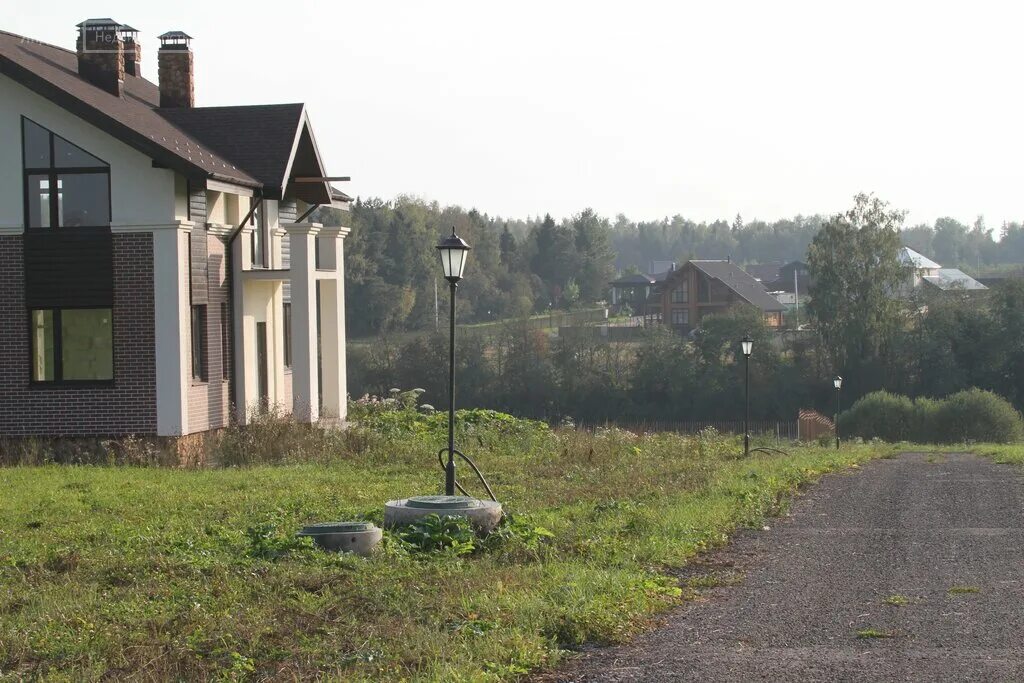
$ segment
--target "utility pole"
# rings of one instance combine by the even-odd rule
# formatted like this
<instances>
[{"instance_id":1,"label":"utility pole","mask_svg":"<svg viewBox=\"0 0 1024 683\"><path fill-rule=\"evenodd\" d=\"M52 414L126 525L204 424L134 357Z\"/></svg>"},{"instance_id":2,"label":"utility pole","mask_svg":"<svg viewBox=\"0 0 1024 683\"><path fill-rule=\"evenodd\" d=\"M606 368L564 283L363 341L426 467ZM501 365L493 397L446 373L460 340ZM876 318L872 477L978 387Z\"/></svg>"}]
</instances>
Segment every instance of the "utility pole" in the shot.
<instances>
[{"instance_id":1,"label":"utility pole","mask_svg":"<svg viewBox=\"0 0 1024 683\"><path fill-rule=\"evenodd\" d=\"M800 312L799 307L799 298L798 275L798 268L794 267L794 284L795 306L796 328L799 329L800 320L799 316Z\"/></svg>"},{"instance_id":2,"label":"utility pole","mask_svg":"<svg viewBox=\"0 0 1024 683\"><path fill-rule=\"evenodd\" d=\"M439 332L439 309L438 290L437 281L434 277L434 293L435 315L435 332Z\"/></svg>"}]
</instances>

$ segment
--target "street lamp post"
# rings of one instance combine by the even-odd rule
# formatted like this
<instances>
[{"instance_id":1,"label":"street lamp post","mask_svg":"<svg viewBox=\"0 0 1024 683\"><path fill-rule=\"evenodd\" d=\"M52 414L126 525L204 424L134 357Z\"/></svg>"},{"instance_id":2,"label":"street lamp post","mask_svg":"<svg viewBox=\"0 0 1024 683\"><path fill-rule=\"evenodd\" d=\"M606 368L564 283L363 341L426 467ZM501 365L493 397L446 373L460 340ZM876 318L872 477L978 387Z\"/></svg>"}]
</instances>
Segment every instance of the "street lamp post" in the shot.
<instances>
[{"instance_id":1,"label":"street lamp post","mask_svg":"<svg viewBox=\"0 0 1024 683\"><path fill-rule=\"evenodd\" d=\"M458 283L462 278L470 247L466 242L457 236L453 225L451 235L440 242L436 247L439 253L444 277L450 284L450 337L449 360L449 409L448 432L448 459L445 470L445 494L451 496L455 496L456 478L454 432L454 422L455 400L454 396L456 307L456 295Z\"/></svg>"},{"instance_id":2,"label":"street lamp post","mask_svg":"<svg viewBox=\"0 0 1024 683\"><path fill-rule=\"evenodd\" d=\"M836 449L839 449L840 445L839 423L840 405L840 392L843 379L841 376L837 375L833 381L836 393L835 429L836 445Z\"/></svg>"},{"instance_id":3,"label":"street lamp post","mask_svg":"<svg viewBox=\"0 0 1024 683\"><path fill-rule=\"evenodd\" d=\"M749 361L752 351L753 342L747 334L741 341L741 349L745 359L745 407L744 430L744 455L749 456Z\"/></svg>"}]
</instances>

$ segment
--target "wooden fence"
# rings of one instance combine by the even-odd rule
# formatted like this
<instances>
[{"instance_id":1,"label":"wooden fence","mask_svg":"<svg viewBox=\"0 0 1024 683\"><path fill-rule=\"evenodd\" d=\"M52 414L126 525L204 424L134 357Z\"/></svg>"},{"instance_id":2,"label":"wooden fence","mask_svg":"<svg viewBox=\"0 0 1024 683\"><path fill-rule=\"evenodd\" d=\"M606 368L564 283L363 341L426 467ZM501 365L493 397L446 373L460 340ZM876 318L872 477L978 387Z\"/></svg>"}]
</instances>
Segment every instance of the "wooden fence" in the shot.
<instances>
[{"instance_id":1,"label":"wooden fence","mask_svg":"<svg viewBox=\"0 0 1024 683\"><path fill-rule=\"evenodd\" d=\"M835 430L833 421L827 417L813 410L801 409L798 416L799 438L804 441L814 441L823 436L834 436Z\"/></svg>"}]
</instances>

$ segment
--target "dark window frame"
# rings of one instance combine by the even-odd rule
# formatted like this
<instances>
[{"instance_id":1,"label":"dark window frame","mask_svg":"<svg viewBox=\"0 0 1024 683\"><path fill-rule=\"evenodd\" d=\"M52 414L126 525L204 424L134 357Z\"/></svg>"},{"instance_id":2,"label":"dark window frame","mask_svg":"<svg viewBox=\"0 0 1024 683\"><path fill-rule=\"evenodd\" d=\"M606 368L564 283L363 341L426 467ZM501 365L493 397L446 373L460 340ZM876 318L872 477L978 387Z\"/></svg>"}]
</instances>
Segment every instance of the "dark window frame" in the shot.
<instances>
[{"instance_id":1,"label":"dark window frame","mask_svg":"<svg viewBox=\"0 0 1024 683\"><path fill-rule=\"evenodd\" d=\"M26 230L67 229L71 230L110 227L113 212L109 163L99 157L23 115L21 115L21 136L23 183L23 201L24 223ZM74 175L100 175L107 175L107 222L98 225L76 226L60 226L60 193L58 189L59 176ZM30 176L47 176L50 187L49 198L49 226L32 226L30 205L32 198L29 180ZM30 167L26 165L26 121L48 133L49 153L49 167ZM57 167L55 156L55 142L57 138L88 154L106 166L104 167Z\"/></svg>"},{"instance_id":2,"label":"dark window frame","mask_svg":"<svg viewBox=\"0 0 1024 683\"><path fill-rule=\"evenodd\" d=\"M282 309L283 331L284 329L283 340L283 345L284 367L290 369L293 367L293 351L291 335L292 335L292 306L291 302L284 302Z\"/></svg>"},{"instance_id":3,"label":"dark window frame","mask_svg":"<svg viewBox=\"0 0 1024 683\"><path fill-rule=\"evenodd\" d=\"M191 374L193 382L203 383L208 381L209 374L208 369L207 329L207 314L206 305L196 304L190 307Z\"/></svg>"},{"instance_id":4,"label":"dark window frame","mask_svg":"<svg viewBox=\"0 0 1024 683\"><path fill-rule=\"evenodd\" d=\"M117 325L113 307L88 305L84 306L41 307L27 309L27 318L28 350L30 358L28 377L30 386L44 387L63 386L112 386L117 376L117 362L115 349ZM62 317L61 313L66 310L109 310L111 319L111 379L63 379L63 346ZM34 379L34 327L33 314L38 311L50 311L53 315L53 346L54 380Z\"/></svg>"},{"instance_id":5,"label":"dark window frame","mask_svg":"<svg viewBox=\"0 0 1024 683\"><path fill-rule=\"evenodd\" d=\"M230 341L231 337L230 332L230 306L228 302L221 302L220 307L221 320L220 324L221 342L222 380L227 381L230 377Z\"/></svg>"},{"instance_id":6,"label":"dark window frame","mask_svg":"<svg viewBox=\"0 0 1024 683\"><path fill-rule=\"evenodd\" d=\"M253 234L250 240L251 252L251 267L263 269L268 267L268 249L269 235L266 228L267 224L266 218L263 213L263 206L262 204L253 209L250 221L254 229ZM252 201L258 201L254 197Z\"/></svg>"}]
</instances>

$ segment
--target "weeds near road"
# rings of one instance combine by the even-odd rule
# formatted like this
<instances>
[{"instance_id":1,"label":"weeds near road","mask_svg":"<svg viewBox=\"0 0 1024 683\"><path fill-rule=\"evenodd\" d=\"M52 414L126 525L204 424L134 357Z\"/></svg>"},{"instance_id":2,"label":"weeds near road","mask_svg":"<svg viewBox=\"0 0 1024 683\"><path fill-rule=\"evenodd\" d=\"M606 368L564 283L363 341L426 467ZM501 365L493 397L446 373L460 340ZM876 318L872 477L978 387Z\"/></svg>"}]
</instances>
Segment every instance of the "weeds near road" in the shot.
<instances>
[{"instance_id":1,"label":"weeds near road","mask_svg":"<svg viewBox=\"0 0 1024 683\"><path fill-rule=\"evenodd\" d=\"M903 606L911 602L906 596L895 594L886 597L882 602L887 605L898 606Z\"/></svg>"}]
</instances>

